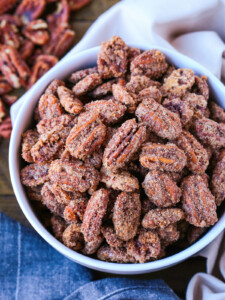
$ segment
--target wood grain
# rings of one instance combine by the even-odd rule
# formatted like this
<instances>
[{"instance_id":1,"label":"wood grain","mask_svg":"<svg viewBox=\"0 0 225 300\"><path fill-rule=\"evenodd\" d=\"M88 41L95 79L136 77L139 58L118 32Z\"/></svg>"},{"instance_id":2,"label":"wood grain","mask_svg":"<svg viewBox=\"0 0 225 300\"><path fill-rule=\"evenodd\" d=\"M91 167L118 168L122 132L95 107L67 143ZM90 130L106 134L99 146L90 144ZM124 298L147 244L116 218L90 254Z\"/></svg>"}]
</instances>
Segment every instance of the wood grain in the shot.
<instances>
[{"instance_id":1,"label":"wood grain","mask_svg":"<svg viewBox=\"0 0 225 300\"><path fill-rule=\"evenodd\" d=\"M143 275L133 276L135 278L153 279L160 278L166 281L170 286L180 297L184 298L187 285L191 277L197 272L205 272L205 259L197 257L196 258L192 258L174 267L161 271ZM30 225L23 214L17 202L12 189L8 168L8 148L9 142L4 140L0 141L0 211L27 226L31 226ZM97 18L101 14L113 5L120 1L116 0L94 0L89 5L78 12L74 13L71 18L72 27L76 32L75 44L79 41L90 26ZM113 275L101 273L97 273L97 278L109 277L113 277Z\"/></svg>"}]
</instances>

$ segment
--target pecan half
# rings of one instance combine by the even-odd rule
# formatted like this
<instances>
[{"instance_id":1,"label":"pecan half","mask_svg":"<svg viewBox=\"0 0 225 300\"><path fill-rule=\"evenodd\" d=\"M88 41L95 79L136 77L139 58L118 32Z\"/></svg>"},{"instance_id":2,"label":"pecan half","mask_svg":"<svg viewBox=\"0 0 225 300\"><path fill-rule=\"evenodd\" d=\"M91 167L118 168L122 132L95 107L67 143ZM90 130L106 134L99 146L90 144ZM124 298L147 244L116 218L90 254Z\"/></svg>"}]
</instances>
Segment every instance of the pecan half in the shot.
<instances>
[{"instance_id":1,"label":"pecan half","mask_svg":"<svg viewBox=\"0 0 225 300\"><path fill-rule=\"evenodd\" d=\"M178 172L182 170L185 166L186 164L186 156L184 152L175 145L169 143L165 145L147 143L142 147L142 151L140 157L140 163L145 167L151 170L158 170L165 171Z\"/></svg>"},{"instance_id":2,"label":"pecan half","mask_svg":"<svg viewBox=\"0 0 225 300\"><path fill-rule=\"evenodd\" d=\"M155 100L156 102L161 103L162 97L162 95L159 89L155 86L151 86L149 87L144 89L139 93L138 97L140 102L144 100L144 99L148 99L151 98Z\"/></svg>"},{"instance_id":3,"label":"pecan half","mask_svg":"<svg viewBox=\"0 0 225 300\"><path fill-rule=\"evenodd\" d=\"M24 24L26 24L31 21L40 17L44 10L46 5L46 1L44 0L23 0L19 5L16 10L15 15L20 17L20 18Z\"/></svg>"},{"instance_id":4,"label":"pecan half","mask_svg":"<svg viewBox=\"0 0 225 300\"><path fill-rule=\"evenodd\" d=\"M129 93L133 93L137 94L143 90L151 86L160 87L160 83L158 81L154 81L149 78L149 77L142 75L134 75L136 76L131 76L131 77L130 81L126 84L126 89Z\"/></svg>"},{"instance_id":5,"label":"pecan half","mask_svg":"<svg viewBox=\"0 0 225 300\"><path fill-rule=\"evenodd\" d=\"M65 205L69 205L71 201L76 201L77 203L82 202L86 203L88 200L86 194L87 193L73 192L68 192L63 190L59 184L55 183L54 182L51 186L51 190L55 197L58 202L63 204Z\"/></svg>"},{"instance_id":6,"label":"pecan half","mask_svg":"<svg viewBox=\"0 0 225 300\"><path fill-rule=\"evenodd\" d=\"M30 40L35 44L40 45L44 45L49 39L50 38L49 35L48 30L47 32L48 27L47 23L43 20L41 19L37 19L39 20L34 20L30 22L23 28L22 32L24 36Z\"/></svg>"},{"instance_id":7,"label":"pecan half","mask_svg":"<svg viewBox=\"0 0 225 300\"><path fill-rule=\"evenodd\" d=\"M83 248L83 237L80 231L80 229L79 225L75 224L70 224L65 230L63 233L62 239L64 244L68 247L76 251L77 251Z\"/></svg>"},{"instance_id":8,"label":"pecan half","mask_svg":"<svg viewBox=\"0 0 225 300\"><path fill-rule=\"evenodd\" d=\"M49 26L49 30L52 32L53 32L60 27L65 28L68 24L70 14L70 10L69 5L67 0L61 0L56 2L56 10L54 13L47 16L47 21Z\"/></svg>"},{"instance_id":9,"label":"pecan half","mask_svg":"<svg viewBox=\"0 0 225 300\"><path fill-rule=\"evenodd\" d=\"M177 223L177 222L185 218L184 212L181 209L177 208L166 208L164 209L153 209L148 212L144 217L142 221L142 226L147 229L165 228L171 224Z\"/></svg>"},{"instance_id":10,"label":"pecan half","mask_svg":"<svg viewBox=\"0 0 225 300\"><path fill-rule=\"evenodd\" d=\"M26 60L30 58L34 51L35 47L34 43L31 41L27 39L22 39L21 43L20 44L19 52L23 60Z\"/></svg>"},{"instance_id":11,"label":"pecan half","mask_svg":"<svg viewBox=\"0 0 225 300\"><path fill-rule=\"evenodd\" d=\"M130 113L132 113L135 111L137 104L136 98L132 96L135 96L133 95L132 95L127 92L126 88L122 86L119 84L113 84L112 89L113 95L115 99L116 100L120 102L125 105Z\"/></svg>"},{"instance_id":12,"label":"pecan half","mask_svg":"<svg viewBox=\"0 0 225 300\"><path fill-rule=\"evenodd\" d=\"M0 40L2 44L11 46L15 48L19 48L20 44L20 40L19 31L16 25L8 20L0 20Z\"/></svg>"},{"instance_id":13,"label":"pecan half","mask_svg":"<svg viewBox=\"0 0 225 300\"><path fill-rule=\"evenodd\" d=\"M101 84L102 82L101 76L97 73L93 73L93 74L88 75L77 83L73 88L73 91L76 96L80 96L83 95L92 90L97 86Z\"/></svg>"},{"instance_id":14,"label":"pecan half","mask_svg":"<svg viewBox=\"0 0 225 300\"><path fill-rule=\"evenodd\" d=\"M101 234L96 237L96 238L89 242L85 242L85 245L83 249L82 248L82 253L86 255L90 255L95 253L98 249L102 243L104 239L104 238Z\"/></svg>"},{"instance_id":15,"label":"pecan half","mask_svg":"<svg viewBox=\"0 0 225 300\"><path fill-rule=\"evenodd\" d=\"M116 200L114 207L113 214L113 220L115 231L118 236L121 240L127 241L135 236L137 232L138 227L140 223L141 208L140 195L136 193L129 193L124 192L120 193Z\"/></svg>"},{"instance_id":16,"label":"pecan half","mask_svg":"<svg viewBox=\"0 0 225 300\"><path fill-rule=\"evenodd\" d=\"M3 95L8 93L12 91L12 87L8 82L5 77L0 75L0 95Z\"/></svg>"},{"instance_id":17,"label":"pecan half","mask_svg":"<svg viewBox=\"0 0 225 300\"><path fill-rule=\"evenodd\" d=\"M165 56L164 55L161 51L154 49L150 50L147 50L142 53L134 58L132 61L130 69L133 76L136 75L144 75L152 79L156 79L162 76L166 71L168 67Z\"/></svg>"},{"instance_id":18,"label":"pecan half","mask_svg":"<svg viewBox=\"0 0 225 300\"><path fill-rule=\"evenodd\" d=\"M67 223L78 223L82 221L83 221L85 211L87 206L87 202L88 202L86 198L81 198L79 199L70 201L70 203L65 207L63 215L64 215L64 218Z\"/></svg>"},{"instance_id":19,"label":"pecan half","mask_svg":"<svg viewBox=\"0 0 225 300\"><path fill-rule=\"evenodd\" d=\"M93 166L85 164L81 161L77 160L78 161L69 162L58 160L54 160L51 164L49 172L49 177L51 181L60 184L62 188L66 191L70 191L74 192L75 191L84 192L88 190L92 194L96 189L98 185L100 177L98 172Z\"/></svg>"},{"instance_id":20,"label":"pecan half","mask_svg":"<svg viewBox=\"0 0 225 300\"><path fill-rule=\"evenodd\" d=\"M212 192L215 197L216 201L216 204L219 206L223 201L225 197L225 152L223 149L213 171L213 173L211 183Z\"/></svg>"},{"instance_id":21,"label":"pecan half","mask_svg":"<svg viewBox=\"0 0 225 300\"><path fill-rule=\"evenodd\" d=\"M47 132L52 130L55 126L57 126L61 125L65 127L72 127L75 125L76 121L75 121L73 116L65 114L63 114L59 116L58 117L46 119L42 119L36 126L39 134L43 134Z\"/></svg>"},{"instance_id":22,"label":"pecan half","mask_svg":"<svg viewBox=\"0 0 225 300\"><path fill-rule=\"evenodd\" d=\"M102 227L101 228L101 232L103 235L108 245L112 247L123 247L124 245L124 241L123 241L120 239L119 239L114 230L113 227L108 226L104 226Z\"/></svg>"},{"instance_id":23,"label":"pecan half","mask_svg":"<svg viewBox=\"0 0 225 300\"><path fill-rule=\"evenodd\" d=\"M64 86L59 86L57 90L58 96L61 104L67 112L74 114L76 114L80 113L83 108L83 105L81 101L77 98L75 96L72 91Z\"/></svg>"},{"instance_id":24,"label":"pecan half","mask_svg":"<svg viewBox=\"0 0 225 300\"><path fill-rule=\"evenodd\" d=\"M216 103L212 101L211 100L209 104L210 108L210 117L215 121L221 123L219 122L224 123L225 123L225 112L223 108Z\"/></svg>"},{"instance_id":25,"label":"pecan half","mask_svg":"<svg viewBox=\"0 0 225 300\"><path fill-rule=\"evenodd\" d=\"M203 147L196 139L195 137L188 132L184 130L183 130L181 135L175 140L175 144L181 149L185 152L187 159L187 166L191 172L196 173L204 173L209 163L208 156L207 152Z\"/></svg>"},{"instance_id":26,"label":"pecan half","mask_svg":"<svg viewBox=\"0 0 225 300\"><path fill-rule=\"evenodd\" d=\"M181 185L182 193L182 200L183 208L186 213L186 220L191 224L198 227L207 227L213 225L218 220L217 218L215 198L211 193L205 181L201 176L197 175L193 175L187 177L183 180Z\"/></svg>"},{"instance_id":27,"label":"pecan half","mask_svg":"<svg viewBox=\"0 0 225 300\"><path fill-rule=\"evenodd\" d=\"M69 82L73 83L74 84L75 84L87 76L94 73L97 73L98 71L97 67L92 67L94 68L89 68L77 71L71 74L71 76L69 78Z\"/></svg>"},{"instance_id":28,"label":"pecan half","mask_svg":"<svg viewBox=\"0 0 225 300\"><path fill-rule=\"evenodd\" d=\"M101 232L101 230L102 220L106 212L109 199L109 192L105 189L98 189L92 196L88 202L88 204L84 215L83 222L81 228L81 230L84 236L84 238L86 242L90 242L96 238Z\"/></svg>"},{"instance_id":29,"label":"pecan half","mask_svg":"<svg viewBox=\"0 0 225 300\"><path fill-rule=\"evenodd\" d=\"M41 119L48 119L61 116L63 114L63 110L61 105L60 105L59 101L54 95L44 93L41 97L38 104L38 108Z\"/></svg>"},{"instance_id":30,"label":"pecan half","mask_svg":"<svg viewBox=\"0 0 225 300\"><path fill-rule=\"evenodd\" d=\"M26 186L32 187L40 185L44 183L49 180L48 173L50 164L49 163L43 164L38 164L34 163L27 166L21 170L21 182Z\"/></svg>"},{"instance_id":31,"label":"pecan half","mask_svg":"<svg viewBox=\"0 0 225 300\"><path fill-rule=\"evenodd\" d=\"M140 103L136 110L135 114L140 122L144 122L148 127L150 131L153 131L157 135L163 138L173 139L179 136L182 130L180 119L178 115L170 111L158 103L152 98L147 98L149 99L144 99L142 103Z\"/></svg>"},{"instance_id":32,"label":"pecan half","mask_svg":"<svg viewBox=\"0 0 225 300\"><path fill-rule=\"evenodd\" d=\"M22 134L22 156L24 160L31 163L34 162L34 161L31 154L31 148L37 143L39 136L38 132L34 130L28 130Z\"/></svg>"},{"instance_id":33,"label":"pecan half","mask_svg":"<svg viewBox=\"0 0 225 300\"><path fill-rule=\"evenodd\" d=\"M175 224L170 224L170 225L164 228L159 228L157 231L158 234L160 238L162 243L164 246L168 246L168 245L173 243L178 240L180 236L180 232L177 229L177 225Z\"/></svg>"},{"instance_id":34,"label":"pecan half","mask_svg":"<svg viewBox=\"0 0 225 300\"><path fill-rule=\"evenodd\" d=\"M166 207L173 206L180 201L181 193L181 191L173 180L167 175L161 172L154 170L156 171L149 172L145 178L144 182L142 184L146 194L152 203L153 202L156 206L161 207Z\"/></svg>"},{"instance_id":35,"label":"pecan half","mask_svg":"<svg viewBox=\"0 0 225 300\"><path fill-rule=\"evenodd\" d=\"M41 201L42 199L41 192L41 188L42 190L43 185L37 185L39 186L30 187L26 187L26 193L29 199L29 200L34 201Z\"/></svg>"},{"instance_id":36,"label":"pecan half","mask_svg":"<svg viewBox=\"0 0 225 300\"><path fill-rule=\"evenodd\" d=\"M209 88L207 82L207 77L205 76L200 76L202 77L195 76L195 79L194 84L192 88L192 92L196 94L201 95L207 100L209 99Z\"/></svg>"},{"instance_id":37,"label":"pecan half","mask_svg":"<svg viewBox=\"0 0 225 300\"><path fill-rule=\"evenodd\" d=\"M97 253L98 260L99 259L104 261L108 261L120 263L134 263L136 262L134 258L128 254L127 253L126 249L121 247L111 247L107 245L102 245L104 246L100 247Z\"/></svg>"},{"instance_id":38,"label":"pecan half","mask_svg":"<svg viewBox=\"0 0 225 300\"><path fill-rule=\"evenodd\" d=\"M113 36L109 41L101 43L100 51L98 55L97 63L98 67L98 71L102 77L103 78L107 79L108 78L116 77L117 78L123 76L126 72L128 60L127 61L128 51L127 53L128 48L124 42L121 38L117 36Z\"/></svg>"},{"instance_id":39,"label":"pecan half","mask_svg":"<svg viewBox=\"0 0 225 300\"><path fill-rule=\"evenodd\" d=\"M9 139L11 135L12 130L12 126L11 119L10 117L6 117L2 122L1 124L0 122L0 136L6 139Z\"/></svg>"},{"instance_id":40,"label":"pecan half","mask_svg":"<svg viewBox=\"0 0 225 300\"><path fill-rule=\"evenodd\" d=\"M61 80L56 79L52 81L47 87L45 91L45 94L51 94L55 96L58 96L58 87L63 86L65 86L65 82Z\"/></svg>"},{"instance_id":41,"label":"pecan half","mask_svg":"<svg viewBox=\"0 0 225 300\"><path fill-rule=\"evenodd\" d=\"M113 80L110 80L101 84L102 85L97 86L94 90L90 92L90 96L93 98L100 98L106 96L108 94L112 93L112 85L116 83L116 79L111 79Z\"/></svg>"},{"instance_id":42,"label":"pecan half","mask_svg":"<svg viewBox=\"0 0 225 300\"><path fill-rule=\"evenodd\" d=\"M130 119L123 123L121 127L115 133L108 143L105 149L103 157L103 164L106 168L113 169L117 169L123 167L127 162L131 160L132 157L137 151L141 145L145 141L146 135L146 127L137 124L135 119Z\"/></svg>"},{"instance_id":43,"label":"pecan half","mask_svg":"<svg viewBox=\"0 0 225 300\"><path fill-rule=\"evenodd\" d=\"M95 150L99 148L104 141L106 134L106 128L104 124L100 120L97 113L91 113L87 112L82 114L78 117L78 122L71 131L67 139L66 144L66 148L75 158L84 159L88 156L92 154Z\"/></svg>"}]
</instances>

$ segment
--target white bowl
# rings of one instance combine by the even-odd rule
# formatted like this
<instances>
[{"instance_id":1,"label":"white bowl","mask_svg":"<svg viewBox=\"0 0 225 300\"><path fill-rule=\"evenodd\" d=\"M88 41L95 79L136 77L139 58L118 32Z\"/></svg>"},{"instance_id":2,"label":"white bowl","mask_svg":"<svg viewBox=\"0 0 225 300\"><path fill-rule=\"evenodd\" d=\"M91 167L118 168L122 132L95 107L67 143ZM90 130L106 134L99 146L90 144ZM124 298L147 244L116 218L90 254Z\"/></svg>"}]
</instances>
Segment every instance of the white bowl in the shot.
<instances>
[{"instance_id":1,"label":"white bowl","mask_svg":"<svg viewBox=\"0 0 225 300\"><path fill-rule=\"evenodd\" d=\"M54 79L63 79L67 77L76 70L96 65L97 55L99 51L99 47L95 47L75 55L69 58L63 62L58 64L48 72L45 76L41 78L33 88L31 94L27 97L25 96L24 102L19 112L12 132L9 151L9 166L12 185L19 204L23 212L36 231L53 247L68 258L84 266L97 270L111 273L122 274L137 274L151 272L170 267L184 260L197 253L210 243L221 233L225 226L225 213L221 214L218 222L198 241L186 249L176 254L159 260L141 264L122 264L105 262L85 256L70 249L65 246L53 237L44 227L40 222L33 211L20 180L20 169L22 161L21 156L21 134L32 124L33 112L39 98L49 83ZM174 51L148 45L133 45L144 50L147 49L156 48L162 51L166 55L167 59L177 67L182 68L191 68L198 75L207 75L211 93L218 103L225 108L225 88L221 82L206 69L191 59Z\"/></svg>"}]
</instances>

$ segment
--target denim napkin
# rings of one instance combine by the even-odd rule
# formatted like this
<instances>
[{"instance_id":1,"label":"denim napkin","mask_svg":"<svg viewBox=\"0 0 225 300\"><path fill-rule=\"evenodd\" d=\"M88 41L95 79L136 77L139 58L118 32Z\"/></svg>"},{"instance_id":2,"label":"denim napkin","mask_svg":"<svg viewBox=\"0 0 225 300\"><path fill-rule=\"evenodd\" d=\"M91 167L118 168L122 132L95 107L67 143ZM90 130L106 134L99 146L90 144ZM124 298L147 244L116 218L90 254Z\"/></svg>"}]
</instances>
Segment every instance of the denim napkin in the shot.
<instances>
[{"instance_id":1,"label":"denim napkin","mask_svg":"<svg viewBox=\"0 0 225 300\"><path fill-rule=\"evenodd\" d=\"M179 299L169 287L161 280L138 280L126 278L108 278L100 280L95 280L96 272L92 271L73 262L63 256L46 243L38 234L31 229L23 226L0 213L0 299L9 300L13 299L20 300L54 300L59 299L70 300L74 299L79 300L87 300L108 299L112 300L125 299L137 300L140 299L151 299L158 300L160 299L175 300Z\"/></svg>"}]
</instances>

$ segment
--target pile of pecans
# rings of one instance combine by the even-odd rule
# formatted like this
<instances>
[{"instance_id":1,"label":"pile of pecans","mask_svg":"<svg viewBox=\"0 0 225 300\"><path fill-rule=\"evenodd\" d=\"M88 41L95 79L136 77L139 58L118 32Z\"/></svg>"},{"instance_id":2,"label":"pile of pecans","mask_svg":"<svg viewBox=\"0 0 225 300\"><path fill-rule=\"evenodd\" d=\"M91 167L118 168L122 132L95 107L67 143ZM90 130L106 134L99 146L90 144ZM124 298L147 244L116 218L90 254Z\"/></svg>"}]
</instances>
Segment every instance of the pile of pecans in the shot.
<instances>
[{"instance_id":1,"label":"pile of pecans","mask_svg":"<svg viewBox=\"0 0 225 300\"><path fill-rule=\"evenodd\" d=\"M41 97L35 110L36 127L25 132L22 138L22 157L29 164L21 170L21 180L31 201L42 204L50 210L50 229L56 238L72 249L103 260L121 263L141 263L158 259L187 247L204 234L208 228L217 222L217 208L225 198L225 111L210 99L207 78L196 76L191 69L177 69L166 61L164 54L156 49L143 51L139 49L128 47L120 37L114 36L108 41L101 44L96 67L77 71L70 76L67 81L54 80L47 88Z\"/></svg>"},{"instance_id":2,"label":"pile of pecans","mask_svg":"<svg viewBox=\"0 0 225 300\"><path fill-rule=\"evenodd\" d=\"M78 10L92 0L24 0L20 1L14 0L0 0L0 98L0 136L4 138L10 138L12 127L10 117L7 117L7 109L17 100L17 96L10 94L14 89L18 89L22 87L28 89L43 75L58 62L58 60L67 52L74 41L75 33L70 27L69 22L70 12Z\"/></svg>"}]
</instances>

